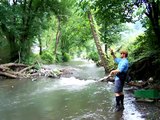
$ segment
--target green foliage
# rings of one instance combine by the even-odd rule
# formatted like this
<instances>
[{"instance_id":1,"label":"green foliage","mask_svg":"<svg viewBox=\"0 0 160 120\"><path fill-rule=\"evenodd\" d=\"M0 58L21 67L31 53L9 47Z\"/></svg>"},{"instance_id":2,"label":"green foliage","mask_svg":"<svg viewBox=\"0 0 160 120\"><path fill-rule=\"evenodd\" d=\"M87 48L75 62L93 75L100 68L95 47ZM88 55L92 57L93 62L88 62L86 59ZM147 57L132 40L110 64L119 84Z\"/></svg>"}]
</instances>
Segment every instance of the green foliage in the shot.
<instances>
[{"instance_id":1,"label":"green foliage","mask_svg":"<svg viewBox=\"0 0 160 120\"><path fill-rule=\"evenodd\" d=\"M125 29L126 29L124 25L123 26L122 21L126 21L124 19L125 14L122 14L124 13L120 11L124 10L125 12L125 9L123 5L126 4L122 1L104 0L92 1L86 0L82 0L79 4L81 8L83 11L83 13L88 11L92 11L92 12L95 16L95 20L97 21L97 25L96 28L98 28L98 31L102 42L106 44L107 44L108 48L109 47L113 44L117 42L121 39L121 35L120 32L121 32Z\"/></svg>"},{"instance_id":2,"label":"green foliage","mask_svg":"<svg viewBox=\"0 0 160 120\"><path fill-rule=\"evenodd\" d=\"M35 61L34 57L30 56L31 57L27 57L25 60L25 61L22 62L25 64L30 64L34 63L34 59ZM20 60L20 62L21 62L21 61Z\"/></svg>"},{"instance_id":3,"label":"green foliage","mask_svg":"<svg viewBox=\"0 0 160 120\"><path fill-rule=\"evenodd\" d=\"M63 62L68 62L71 58L69 54L68 53L64 53L62 57Z\"/></svg>"},{"instance_id":4,"label":"green foliage","mask_svg":"<svg viewBox=\"0 0 160 120\"><path fill-rule=\"evenodd\" d=\"M30 57L27 58L24 62L25 64L30 65L34 65L35 70L36 69L40 69L42 65L43 60L41 58L38 54L31 54Z\"/></svg>"},{"instance_id":5,"label":"green foliage","mask_svg":"<svg viewBox=\"0 0 160 120\"><path fill-rule=\"evenodd\" d=\"M10 49L8 45L5 45L7 44L3 42L5 41L1 42L1 39L0 42L1 43L3 44L1 45L0 46L1 46L0 49L0 63L4 63L9 62L10 56Z\"/></svg>"},{"instance_id":6,"label":"green foliage","mask_svg":"<svg viewBox=\"0 0 160 120\"><path fill-rule=\"evenodd\" d=\"M130 46L128 47L130 47L130 51L132 56L131 57L135 58L133 59L138 59L139 57L144 55L144 52L145 54L148 48L147 46L149 45L146 45L146 41L145 36L140 36L138 37L137 37L136 41Z\"/></svg>"},{"instance_id":7,"label":"green foliage","mask_svg":"<svg viewBox=\"0 0 160 120\"><path fill-rule=\"evenodd\" d=\"M66 22L62 24L61 30L61 34L60 41L61 41L58 50L60 52L62 52L62 57L59 57L59 59L61 58L63 62L64 60L66 61L65 57L67 56L63 55L63 51L66 54L73 55L77 55L81 52L79 51L84 51L85 49L89 49L89 48L91 44L90 42L92 38L90 30L90 28L89 24L88 19L87 19L83 16L79 16L79 11L75 12L75 8L73 7L71 12L72 14L72 16L68 16L68 18Z\"/></svg>"},{"instance_id":8,"label":"green foliage","mask_svg":"<svg viewBox=\"0 0 160 120\"><path fill-rule=\"evenodd\" d=\"M54 62L58 63L67 62L71 60L71 56L67 53L62 53L64 54L58 53L57 52L56 61Z\"/></svg>"},{"instance_id":9,"label":"green foliage","mask_svg":"<svg viewBox=\"0 0 160 120\"><path fill-rule=\"evenodd\" d=\"M34 38L43 32L43 30L47 28L48 19L49 19L51 15L57 15L62 16L61 19L65 19L67 17L63 14L68 12L68 6L71 1L66 0L62 2L58 0L50 0L46 1L36 0L33 0L29 1L23 1L25 2L19 1L14 1L11 3L8 1L0 1L0 15L1 13L0 20L0 30L12 46L11 52L14 52L15 56L12 57L18 56L17 55L19 51L23 54L20 54L22 60L26 60L29 55L30 57L31 47L34 41L33 37ZM15 46L18 46L16 51L14 50ZM22 44L27 41L29 42L26 44Z\"/></svg>"},{"instance_id":10,"label":"green foliage","mask_svg":"<svg viewBox=\"0 0 160 120\"><path fill-rule=\"evenodd\" d=\"M121 36L120 32L124 31L125 29L126 31L125 25L124 25L120 23L118 24L120 25L115 25L111 23L110 25L106 26L106 21L102 26L100 30L101 32L101 38L102 42L106 43L108 46L112 46L111 45L116 43L120 41L121 40Z\"/></svg>"},{"instance_id":11,"label":"green foliage","mask_svg":"<svg viewBox=\"0 0 160 120\"><path fill-rule=\"evenodd\" d=\"M149 56L154 53L158 52L160 50L158 46L159 46L156 40L155 34L152 31L152 29L147 29L149 30L146 30L144 34L137 37L135 41L131 44L130 44L127 46L129 51L130 51L130 60L132 61L136 61L136 60L144 57Z\"/></svg>"},{"instance_id":12,"label":"green foliage","mask_svg":"<svg viewBox=\"0 0 160 120\"><path fill-rule=\"evenodd\" d=\"M58 63L62 63L63 62L61 53L57 53L55 62Z\"/></svg>"},{"instance_id":13,"label":"green foliage","mask_svg":"<svg viewBox=\"0 0 160 120\"><path fill-rule=\"evenodd\" d=\"M110 54L107 60L109 61L107 61L108 63L108 67L110 70L115 69L117 68L117 64L113 61L115 60L113 58ZM117 57L119 56L117 55L116 55Z\"/></svg>"},{"instance_id":14,"label":"green foliage","mask_svg":"<svg viewBox=\"0 0 160 120\"><path fill-rule=\"evenodd\" d=\"M146 7L139 3L139 7L135 7L134 3L129 0L93 0L95 1L83 0L78 1L70 0L50 0L44 1L40 0L20 1L18 0L12 3L7 0L0 0L0 40L1 38L0 44L3 50L2 46L6 46L7 43L10 48L7 48L13 52L7 54L18 59L17 54L20 53L20 57L21 61L28 63L33 63L36 57L41 61L40 58L33 56L31 53L31 47L35 44L38 46L37 40L41 40L42 44L42 49L46 49L41 57L44 63L51 63L56 60L53 54L56 36L55 34L57 30L57 18L60 18L61 27L60 29L61 33L60 40L57 50L56 62L61 62L70 60L73 55L80 56L82 52L87 52L88 57L96 61L99 59L97 52L92 52L96 50L95 45L93 42L89 24L86 14L89 10L93 13L97 22L97 26L102 43L106 43L107 47L109 47L112 45L116 46L117 42L121 42L121 34L120 34L123 30L128 29L121 23L128 22L132 22L136 19L141 19L143 26L147 29L144 35L139 36L135 42L131 42L125 41L125 45L127 43L126 47L129 51L129 59L132 61L139 58L147 55L154 51L159 50L159 41L156 40L156 36L154 34L152 24L149 24L149 20L145 18L143 13L146 12Z\"/></svg>"},{"instance_id":15,"label":"green foliage","mask_svg":"<svg viewBox=\"0 0 160 120\"><path fill-rule=\"evenodd\" d=\"M88 56L87 55L87 59L90 59L96 62L99 61L99 57L98 53L94 51L95 52L90 52Z\"/></svg>"},{"instance_id":16,"label":"green foliage","mask_svg":"<svg viewBox=\"0 0 160 120\"><path fill-rule=\"evenodd\" d=\"M120 22L122 23L126 22L130 22L132 17L133 10L132 6L134 5L130 4L129 0L97 0L99 1L95 1L95 4L97 16L98 16L103 20L107 19L107 25L111 24L109 23L115 24L119 24Z\"/></svg>"},{"instance_id":17,"label":"green foliage","mask_svg":"<svg viewBox=\"0 0 160 120\"><path fill-rule=\"evenodd\" d=\"M45 50L45 52L44 50L41 56L42 61L43 63L47 63L50 64L54 62L54 58L52 54L54 54L49 51Z\"/></svg>"}]
</instances>

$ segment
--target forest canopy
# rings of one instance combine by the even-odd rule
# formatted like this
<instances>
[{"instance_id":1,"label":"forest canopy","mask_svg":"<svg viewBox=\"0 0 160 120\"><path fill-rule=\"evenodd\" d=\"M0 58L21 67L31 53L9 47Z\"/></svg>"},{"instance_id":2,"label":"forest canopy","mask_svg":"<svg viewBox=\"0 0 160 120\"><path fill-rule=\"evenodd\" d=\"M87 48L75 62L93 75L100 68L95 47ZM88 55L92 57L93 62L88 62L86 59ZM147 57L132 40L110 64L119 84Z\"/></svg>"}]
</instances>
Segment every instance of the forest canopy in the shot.
<instances>
[{"instance_id":1,"label":"forest canopy","mask_svg":"<svg viewBox=\"0 0 160 120\"><path fill-rule=\"evenodd\" d=\"M101 61L105 69L108 70L113 64L110 59L110 56L107 51L111 46L117 53L121 48L129 50L129 59L134 66L134 70L138 69L142 66L137 67L137 60L143 63L145 62L147 69L151 64L154 66L150 67L155 70L148 75L158 76L159 69L155 66L159 65L160 59L159 55L160 41L160 7L159 0L88 0L49 0L45 1L41 0L0 0L0 7L0 55L1 63L13 62L26 63L33 63L36 61L48 64L48 63L65 62L75 57L81 57L94 60L95 61ZM138 28L136 29L143 27L143 31L135 36L127 36L128 33L134 34L134 30L129 28L126 24L133 24ZM155 58L153 60L149 57ZM145 60L147 60L147 65Z\"/></svg>"}]
</instances>

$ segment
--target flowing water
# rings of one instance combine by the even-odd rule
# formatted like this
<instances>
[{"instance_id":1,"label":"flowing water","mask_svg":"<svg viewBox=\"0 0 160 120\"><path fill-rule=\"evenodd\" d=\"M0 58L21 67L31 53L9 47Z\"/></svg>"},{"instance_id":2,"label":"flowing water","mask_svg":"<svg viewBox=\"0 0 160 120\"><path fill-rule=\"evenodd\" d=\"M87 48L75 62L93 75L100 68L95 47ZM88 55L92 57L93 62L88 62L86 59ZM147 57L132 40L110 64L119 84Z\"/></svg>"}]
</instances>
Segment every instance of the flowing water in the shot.
<instances>
[{"instance_id":1,"label":"flowing water","mask_svg":"<svg viewBox=\"0 0 160 120\"><path fill-rule=\"evenodd\" d=\"M125 101L125 107L124 111L118 112L114 112L114 108L115 104L113 90L114 85L112 83L98 82L96 81L104 76L104 68L98 68L95 64L88 61L76 60L71 62L60 65L50 65L44 67L59 69L65 68L72 72L69 76L63 77L59 79L45 78L45 77L37 79L36 82L30 79L26 80L0 80L0 120L121 120L119 119L126 120L143 120L140 113L137 109L134 103L134 99L131 95L126 92Z\"/></svg>"}]
</instances>

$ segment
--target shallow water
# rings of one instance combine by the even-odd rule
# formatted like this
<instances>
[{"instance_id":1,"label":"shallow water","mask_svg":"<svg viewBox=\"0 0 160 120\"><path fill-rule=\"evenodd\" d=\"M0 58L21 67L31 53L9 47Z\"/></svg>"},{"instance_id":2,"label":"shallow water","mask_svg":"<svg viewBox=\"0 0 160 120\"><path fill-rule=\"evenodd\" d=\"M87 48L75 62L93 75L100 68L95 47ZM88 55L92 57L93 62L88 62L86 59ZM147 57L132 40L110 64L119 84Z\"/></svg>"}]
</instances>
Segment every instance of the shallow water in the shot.
<instances>
[{"instance_id":1,"label":"shallow water","mask_svg":"<svg viewBox=\"0 0 160 120\"><path fill-rule=\"evenodd\" d=\"M93 63L86 61L76 60L69 63L59 65L55 65L45 66L45 67L58 69L63 68L73 70L72 76L68 77L62 77L59 79L44 78L40 78L35 81L30 79L26 80L0 80L0 120L121 120L119 119L126 120L141 120L145 119L141 117L141 114L135 105L133 96L132 96L126 92L125 101L125 107L124 111L118 112L114 112L114 102L115 104L113 90L114 85L112 83L98 82L96 81L104 76L104 72L103 68L99 68Z\"/></svg>"}]
</instances>

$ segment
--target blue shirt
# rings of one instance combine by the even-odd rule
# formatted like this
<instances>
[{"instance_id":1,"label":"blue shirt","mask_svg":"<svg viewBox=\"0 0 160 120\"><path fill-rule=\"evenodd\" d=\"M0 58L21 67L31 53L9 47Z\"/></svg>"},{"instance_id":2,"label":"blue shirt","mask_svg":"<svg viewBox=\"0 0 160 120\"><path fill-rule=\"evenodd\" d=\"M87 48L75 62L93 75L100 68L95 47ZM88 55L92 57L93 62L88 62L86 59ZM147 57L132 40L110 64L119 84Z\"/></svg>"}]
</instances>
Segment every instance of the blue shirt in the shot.
<instances>
[{"instance_id":1,"label":"blue shirt","mask_svg":"<svg viewBox=\"0 0 160 120\"><path fill-rule=\"evenodd\" d=\"M122 58L124 59L120 58L115 58L114 61L118 64L118 68L117 69L121 72L125 72L126 73L128 69L129 65L129 63L127 59L128 58ZM119 79L116 75L115 80Z\"/></svg>"}]
</instances>

